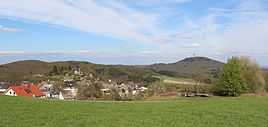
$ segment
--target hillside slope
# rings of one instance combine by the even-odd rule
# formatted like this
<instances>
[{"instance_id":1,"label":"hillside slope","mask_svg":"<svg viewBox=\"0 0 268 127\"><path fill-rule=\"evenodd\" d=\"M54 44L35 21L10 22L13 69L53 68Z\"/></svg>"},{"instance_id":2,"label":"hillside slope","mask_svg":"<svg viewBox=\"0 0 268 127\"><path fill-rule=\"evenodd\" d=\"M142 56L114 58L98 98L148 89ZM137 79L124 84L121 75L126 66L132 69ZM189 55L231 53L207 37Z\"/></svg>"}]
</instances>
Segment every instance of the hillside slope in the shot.
<instances>
[{"instance_id":1,"label":"hillside slope","mask_svg":"<svg viewBox=\"0 0 268 127\"><path fill-rule=\"evenodd\" d=\"M210 78L216 75L216 73L222 69L224 65L224 63L217 61L204 57L189 57L191 58L186 58L182 60L175 63L167 64L154 64L147 67L150 68L160 73L165 73L168 75L177 77L194 78L194 76L199 75L203 76L199 78L203 79Z\"/></svg>"},{"instance_id":2,"label":"hillside slope","mask_svg":"<svg viewBox=\"0 0 268 127\"><path fill-rule=\"evenodd\" d=\"M223 68L224 63L220 62L204 57L189 57L191 58L186 58L182 60L175 63L167 64L155 64L147 66L141 66L143 67L138 66L112 65L93 64L93 63L81 61L71 61L49 62L45 62L41 61L33 60L20 61L2 65L0 65L0 81L8 81L17 79L18 81L22 77L30 77L37 74L49 75L55 65L60 68L63 68L79 66L85 75L93 74L99 77L106 79L108 78L120 80L130 80L128 79L139 80L145 76L152 75L156 72L174 77L185 78L191 78L196 80L205 81L205 80L217 77L218 72Z\"/></svg>"},{"instance_id":3,"label":"hillside slope","mask_svg":"<svg viewBox=\"0 0 268 127\"><path fill-rule=\"evenodd\" d=\"M1 65L0 66L0 81L12 81L16 80L20 81L21 76L22 77L30 77L38 74L47 75L51 72L54 66L56 66L59 68L66 68L71 67L73 70L75 66L79 66L85 75L93 74L93 75L104 78L104 79L111 78L117 78L117 79L121 78L122 80L126 79L126 81L128 77L140 75L145 76L152 75L154 72L149 69L138 68L130 66L116 65L110 65L94 64L89 62L77 61L71 61L51 62L52 63L34 60L27 60L25 61L20 61L12 63Z\"/></svg>"}]
</instances>

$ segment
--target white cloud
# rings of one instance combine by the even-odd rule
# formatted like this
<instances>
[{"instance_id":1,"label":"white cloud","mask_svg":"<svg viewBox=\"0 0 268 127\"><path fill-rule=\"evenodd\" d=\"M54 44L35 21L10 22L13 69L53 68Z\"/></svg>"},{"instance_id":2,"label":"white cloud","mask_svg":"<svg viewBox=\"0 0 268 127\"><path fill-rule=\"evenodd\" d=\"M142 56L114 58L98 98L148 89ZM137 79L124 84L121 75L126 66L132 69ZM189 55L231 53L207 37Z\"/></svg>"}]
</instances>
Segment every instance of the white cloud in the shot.
<instances>
[{"instance_id":1,"label":"white cloud","mask_svg":"<svg viewBox=\"0 0 268 127\"><path fill-rule=\"evenodd\" d=\"M186 19L184 23L180 25L180 28L178 28L177 42L188 44L182 47L195 47L189 43L194 42L201 42L196 47L203 46L200 48L199 52L210 56L215 55L224 55L228 57L232 55L243 55L254 56L254 54L268 54L268 50L266 48L268 37L268 13L266 4L262 4L262 1L241 1L236 8L232 9L216 8L208 9L208 14L200 17L194 20L189 17Z\"/></svg>"},{"instance_id":2,"label":"white cloud","mask_svg":"<svg viewBox=\"0 0 268 127\"><path fill-rule=\"evenodd\" d=\"M123 52L99 51L83 50L66 52L64 51L51 51L51 53L65 53L90 54L105 56L130 56L134 54L139 55L150 55L167 53L164 55L191 54L197 52L202 55L216 55L220 56L227 55L229 56L233 54L260 55L265 56L268 52L266 48L268 37L268 6L260 1L230 1L236 5L223 2L222 7L207 8L207 10L200 10L200 14L190 11L184 11L169 5L184 3L190 0L169 0L165 1L159 0L148 0L129 2L131 3L146 4L156 6L162 6L160 10L164 8L167 9L169 14L165 15L157 11L157 14L150 12L159 9L154 7L143 9L144 7L138 11L129 7L127 3L120 0L114 0L108 1L100 0L96 1L90 0L38 0L0 0L0 18L6 18L17 19L27 21L34 23L43 23L76 29L81 31L103 35L119 39L130 40L136 40L142 42L159 42L155 45L159 46L160 53L152 52L134 52L136 49ZM142 49L147 50L156 50L152 48Z\"/></svg>"},{"instance_id":3,"label":"white cloud","mask_svg":"<svg viewBox=\"0 0 268 127\"><path fill-rule=\"evenodd\" d=\"M193 43L189 44L185 44L181 46L184 48L199 48L200 46L200 44L198 43Z\"/></svg>"},{"instance_id":4,"label":"white cloud","mask_svg":"<svg viewBox=\"0 0 268 127\"><path fill-rule=\"evenodd\" d=\"M24 54L26 52L22 51L0 51L0 55L9 55L20 54Z\"/></svg>"},{"instance_id":5,"label":"white cloud","mask_svg":"<svg viewBox=\"0 0 268 127\"><path fill-rule=\"evenodd\" d=\"M1 0L0 8L0 16L3 17L13 19L18 19L35 23L46 23L54 25L76 29L82 31L108 36L119 39L130 40L137 40L143 42L153 42L156 35L160 35L161 33L155 25L156 16L152 15L148 15L135 10L129 8L122 4L115 2L107 2L106 4L102 4L95 1L79 0L74 1L72 0L38 0L40 1L32 0Z\"/></svg>"},{"instance_id":6,"label":"white cloud","mask_svg":"<svg viewBox=\"0 0 268 127\"><path fill-rule=\"evenodd\" d=\"M0 25L0 32L20 32L24 30L17 28L4 27Z\"/></svg>"}]
</instances>

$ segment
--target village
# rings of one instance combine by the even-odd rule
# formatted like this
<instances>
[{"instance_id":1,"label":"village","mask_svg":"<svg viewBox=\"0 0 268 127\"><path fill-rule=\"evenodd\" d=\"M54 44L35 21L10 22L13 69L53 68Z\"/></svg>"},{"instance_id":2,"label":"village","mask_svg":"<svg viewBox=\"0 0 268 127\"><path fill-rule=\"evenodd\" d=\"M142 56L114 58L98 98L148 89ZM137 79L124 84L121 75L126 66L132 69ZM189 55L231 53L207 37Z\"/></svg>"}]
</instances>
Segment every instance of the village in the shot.
<instances>
[{"instance_id":1,"label":"village","mask_svg":"<svg viewBox=\"0 0 268 127\"><path fill-rule=\"evenodd\" d=\"M83 90L79 91L79 87L83 86L88 87L94 84L99 84L99 82L92 74L88 76L83 75L83 71L81 70L79 66L75 66L73 72L73 74L79 77L79 79L77 80L66 77L60 81L44 80L42 80L37 84L32 83L28 81L21 81L20 84L15 85L9 84L5 82L0 82L0 94L2 94L8 96L22 96L40 98L54 99L65 100L76 100L78 95ZM148 91L147 85L143 83L138 83L130 82L122 83L118 84L110 79L109 80L103 83L96 88L98 89L94 89L95 91L100 93L102 97L105 96L116 96L115 94L121 98L127 98L134 95L134 96L139 94ZM88 100L95 100L98 98L95 96L91 96L86 98Z\"/></svg>"}]
</instances>

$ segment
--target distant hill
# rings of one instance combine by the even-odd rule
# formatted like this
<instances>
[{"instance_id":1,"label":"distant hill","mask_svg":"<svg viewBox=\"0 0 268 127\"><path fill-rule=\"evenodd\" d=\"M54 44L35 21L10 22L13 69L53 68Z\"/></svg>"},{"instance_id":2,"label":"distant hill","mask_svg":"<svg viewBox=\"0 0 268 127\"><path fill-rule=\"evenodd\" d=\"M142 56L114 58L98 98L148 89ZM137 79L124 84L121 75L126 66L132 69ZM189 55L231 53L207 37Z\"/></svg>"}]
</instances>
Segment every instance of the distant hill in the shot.
<instances>
[{"instance_id":1,"label":"distant hill","mask_svg":"<svg viewBox=\"0 0 268 127\"><path fill-rule=\"evenodd\" d=\"M198 77L202 80L204 80L212 78L216 78L219 71L223 69L224 63L217 61L204 57L189 57L175 63L166 64L162 63L158 64L154 64L147 67L150 68L154 70L159 73L164 74L175 77L194 78L199 75L203 77Z\"/></svg>"},{"instance_id":2,"label":"distant hill","mask_svg":"<svg viewBox=\"0 0 268 127\"><path fill-rule=\"evenodd\" d=\"M105 80L109 78L118 80L120 81L133 80L137 81L144 80L143 78L150 75L154 75L157 73L174 77L185 78L191 78L196 80L200 79L200 80L205 82L207 79L216 78L218 73L223 67L224 63L217 61L204 57L189 57L191 58L186 58L182 60L175 63L165 64L162 63L145 66L137 66L115 65L110 65L94 64L89 62L79 61L71 61L49 62L45 62L41 61L33 60L20 61L2 65L0 65L0 81L6 81L11 80L18 79L22 77L30 77L34 75L42 74L45 75L49 75L53 68L53 66L57 66L59 68L66 68L71 67L72 69L76 66L80 66L81 69L84 73L86 75L92 74Z\"/></svg>"},{"instance_id":3,"label":"distant hill","mask_svg":"<svg viewBox=\"0 0 268 127\"><path fill-rule=\"evenodd\" d=\"M28 60L24 61L20 61L2 65L0 65L0 81L8 81L17 79L18 81L22 76L31 77L31 76L40 74L45 75L49 75L55 65L59 68L66 68L71 67L73 70L75 66L79 66L86 76L87 75L92 74L102 78L105 79L115 79L124 81L129 79L130 78L135 78L136 80L140 80L135 77L139 76L139 78L142 76L146 76L154 74L154 72L153 71L149 69L139 68L131 66L117 65L110 65L94 64L89 62L79 61L70 61L50 62L46 62L34 60Z\"/></svg>"}]
</instances>

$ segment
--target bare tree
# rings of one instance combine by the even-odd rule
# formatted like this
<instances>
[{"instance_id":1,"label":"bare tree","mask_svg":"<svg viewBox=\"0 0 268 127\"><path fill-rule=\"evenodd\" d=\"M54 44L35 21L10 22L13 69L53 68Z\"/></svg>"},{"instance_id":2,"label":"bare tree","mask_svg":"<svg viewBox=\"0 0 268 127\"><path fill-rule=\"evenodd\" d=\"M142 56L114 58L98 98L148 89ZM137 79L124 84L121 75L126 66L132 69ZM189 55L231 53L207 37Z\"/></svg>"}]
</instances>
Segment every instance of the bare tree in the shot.
<instances>
[{"instance_id":1,"label":"bare tree","mask_svg":"<svg viewBox=\"0 0 268 127\"><path fill-rule=\"evenodd\" d=\"M263 72L258 64L250 59L251 58L243 56L238 59L240 59L240 63L243 68L243 69L245 72L245 74L248 86L247 84L247 86L249 90L249 92L260 93L264 92L265 90L265 81L264 77Z\"/></svg>"}]
</instances>

